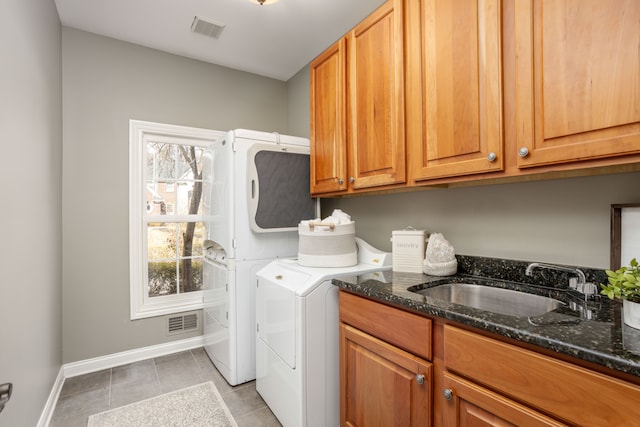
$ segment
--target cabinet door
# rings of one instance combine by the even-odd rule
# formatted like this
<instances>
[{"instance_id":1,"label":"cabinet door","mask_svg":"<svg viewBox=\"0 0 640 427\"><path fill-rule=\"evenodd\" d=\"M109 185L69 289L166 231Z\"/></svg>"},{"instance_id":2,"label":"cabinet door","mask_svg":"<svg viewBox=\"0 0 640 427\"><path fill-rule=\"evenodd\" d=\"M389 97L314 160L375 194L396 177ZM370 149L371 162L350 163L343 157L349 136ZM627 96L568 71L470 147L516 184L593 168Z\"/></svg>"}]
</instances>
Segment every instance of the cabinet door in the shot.
<instances>
[{"instance_id":1,"label":"cabinet door","mask_svg":"<svg viewBox=\"0 0 640 427\"><path fill-rule=\"evenodd\" d=\"M422 0L422 21L419 25L412 20L410 28L409 43L412 53L410 76L418 75L422 80L415 85L409 85L407 95L412 104L421 104L421 118L413 111L410 126L422 125L421 130L414 132L420 136L409 141L412 163L412 179L418 180L503 170L501 47L501 2L497 0ZM416 91L421 85L422 91L421 99L412 96L409 91ZM422 63L416 62L416 57L422 57ZM421 68L421 73L414 73L417 67Z\"/></svg>"},{"instance_id":2,"label":"cabinet door","mask_svg":"<svg viewBox=\"0 0 640 427\"><path fill-rule=\"evenodd\" d=\"M637 49L640 44L640 3L636 0L552 0L516 0L515 5L516 97L517 147L523 157L518 157L518 167L525 167L607 157L640 152L640 56Z\"/></svg>"},{"instance_id":3,"label":"cabinet door","mask_svg":"<svg viewBox=\"0 0 640 427\"><path fill-rule=\"evenodd\" d=\"M345 324L340 324L340 340L341 426L373 427L404 426L432 426L431 402L432 364Z\"/></svg>"},{"instance_id":4,"label":"cabinet door","mask_svg":"<svg viewBox=\"0 0 640 427\"><path fill-rule=\"evenodd\" d=\"M310 143L310 189L312 194L340 191L347 189L346 129L345 124L346 112L345 108L346 96L345 80L346 76L346 40L342 38L318 57L310 65L310 110L311 114Z\"/></svg>"},{"instance_id":5,"label":"cabinet door","mask_svg":"<svg viewBox=\"0 0 640 427\"><path fill-rule=\"evenodd\" d=\"M557 427L566 425L477 385L449 373L444 373L443 391L447 396L443 413L444 425L455 427L461 426L490 427L526 426L531 427Z\"/></svg>"},{"instance_id":6,"label":"cabinet door","mask_svg":"<svg viewBox=\"0 0 640 427\"><path fill-rule=\"evenodd\" d=\"M389 0L350 32L347 41L348 56L349 114L350 131L349 136L349 178L351 187L355 189L406 182L405 165L404 108L403 8L401 0Z\"/></svg>"}]
</instances>

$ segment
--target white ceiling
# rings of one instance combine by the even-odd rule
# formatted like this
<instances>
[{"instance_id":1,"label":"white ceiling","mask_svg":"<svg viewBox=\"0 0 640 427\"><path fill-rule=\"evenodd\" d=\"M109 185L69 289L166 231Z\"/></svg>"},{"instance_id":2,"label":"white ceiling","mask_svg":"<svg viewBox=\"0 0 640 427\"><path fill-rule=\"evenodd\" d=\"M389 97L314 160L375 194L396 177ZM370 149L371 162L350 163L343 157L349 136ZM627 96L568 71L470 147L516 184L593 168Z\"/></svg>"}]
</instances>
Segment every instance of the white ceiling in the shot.
<instances>
[{"instance_id":1,"label":"white ceiling","mask_svg":"<svg viewBox=\"0 0 640 427\"><path fill-rule=\"evenodd\" d=\"M286 81L330 45L380 5L385 0L280 0L275 3L261 6L248 0L55 0L61 21L64 26L71 27L183 56ZM195 16L222 23L226 26L217 40L191 31L191 25Z\"/></svg>"}]
</instances>

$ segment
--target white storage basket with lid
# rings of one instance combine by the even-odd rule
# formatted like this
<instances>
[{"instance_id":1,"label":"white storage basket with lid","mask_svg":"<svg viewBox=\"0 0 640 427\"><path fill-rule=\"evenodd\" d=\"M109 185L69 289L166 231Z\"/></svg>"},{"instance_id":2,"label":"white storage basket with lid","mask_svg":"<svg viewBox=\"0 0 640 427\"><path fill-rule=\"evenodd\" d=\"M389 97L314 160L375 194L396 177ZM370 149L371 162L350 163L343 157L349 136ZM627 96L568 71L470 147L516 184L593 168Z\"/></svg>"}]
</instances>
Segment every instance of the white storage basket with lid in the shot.
<instances>
[{"instance_id":1,"label":"white storage basket with lid","mask_svg":"<svg viewBox=\"0 0 640 427\"><path fill-rule=\"evenodd\" d=\"M357 248L355 238L355 222L351 222L346 224L339 224L316 222L301 222L298 226L299 239L298 264L310 267L347 267L357 265Z\"/></svg>"},{"instance_id":2,"label":"white storage basket with lid","mask_svg":"<svg viewBox=\"0 0 640 427\"><path fill-rule=\"evenodd\" d=\"M425 248L427 241L427 232L424 230L417 230L412 227L408 227L403 230L392 231L392 237L393 271L419 273L423 273L423 264L425 256Z\"/></svg>"}]
</instances>

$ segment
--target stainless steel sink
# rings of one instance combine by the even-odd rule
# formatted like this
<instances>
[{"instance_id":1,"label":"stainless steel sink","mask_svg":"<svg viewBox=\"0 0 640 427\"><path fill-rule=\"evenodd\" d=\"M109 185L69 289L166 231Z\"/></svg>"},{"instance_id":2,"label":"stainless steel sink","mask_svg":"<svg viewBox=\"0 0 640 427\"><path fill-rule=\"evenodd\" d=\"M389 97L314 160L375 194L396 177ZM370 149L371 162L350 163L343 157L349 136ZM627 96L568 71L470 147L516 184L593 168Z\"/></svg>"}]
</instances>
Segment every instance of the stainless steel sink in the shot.
<instances>
[{"instance_id":1,"label":"stainless steel sink","mask_svg":"<svg viewBox=\"0 0 640 427\"><path fill-rule=\"evenodd\" d=\"M474 284L464 283L448 283L442 285L414 291L427 297L495 313L519 317L539 316L565 305L562 301L551 298L518 291Z\"/></svg>"}]
</instances>

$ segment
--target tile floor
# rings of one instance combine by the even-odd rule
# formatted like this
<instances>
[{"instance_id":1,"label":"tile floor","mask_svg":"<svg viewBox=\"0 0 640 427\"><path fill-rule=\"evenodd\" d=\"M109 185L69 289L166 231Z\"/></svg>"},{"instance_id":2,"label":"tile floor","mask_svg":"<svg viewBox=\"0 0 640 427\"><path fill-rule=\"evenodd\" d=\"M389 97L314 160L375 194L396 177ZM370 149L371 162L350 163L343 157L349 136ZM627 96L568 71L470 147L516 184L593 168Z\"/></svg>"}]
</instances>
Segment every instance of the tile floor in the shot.
<instances>
[{"instance_id":1,"label":"tile floor","mask_svg":"<svg viewBox=\"0 0 640 427\"><path fill-rule=\"evenodd\" d=\"M277 427L281 425L266 405L255 389L255 381L233 387L228 384L214 366L203 348L192 350L146 360L66 379L58 400L51 422L49 427L86 427L89 416L93 414L208 381L213 381L235 419L239 427Z\"/></svg>"}]
</instances>

